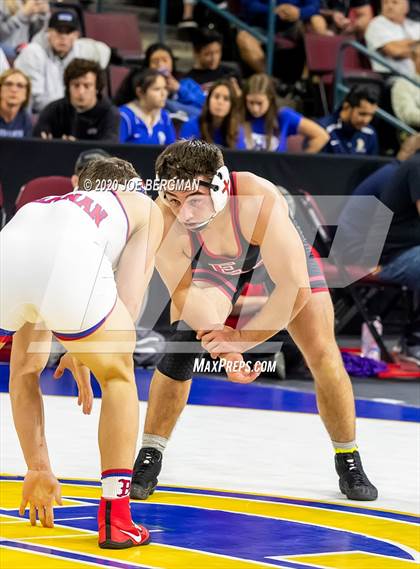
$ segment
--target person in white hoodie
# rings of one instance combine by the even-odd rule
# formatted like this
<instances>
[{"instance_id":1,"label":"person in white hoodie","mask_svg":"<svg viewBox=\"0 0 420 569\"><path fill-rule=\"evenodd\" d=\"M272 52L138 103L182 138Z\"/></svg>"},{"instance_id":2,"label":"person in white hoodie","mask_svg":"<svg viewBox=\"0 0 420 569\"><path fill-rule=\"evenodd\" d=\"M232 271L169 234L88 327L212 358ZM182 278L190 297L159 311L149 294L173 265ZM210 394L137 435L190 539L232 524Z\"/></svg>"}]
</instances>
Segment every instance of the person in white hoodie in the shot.
<instances>
[{"instance_id":1,"label":"person in white hoodie","mask_svg":"<svg viewBox=\"0 0 420 569\"><path fill-rule=\"evenodd\" d=\"M10 66L6 57L2 49L0 47L0 75L5 71L9 69Z\"/></svg>"},{"instance_id":2,"label":"person in white hoodie","mask_svg":"<svg viewBox=\"0 0 420 569\"><path fill-rule=\"evenodd\" d=\"M398 78L394 83L391 90L391 95L392 107L395 115L401 120L417 130L420 130L420 86L417 86L403 78ZM411 76L420 84L420 42L417 42L412 49L412 58L415 68L415 74Z\"/></svg>"},{"instance_id":3,"label":"person in white hoodie","mask_svg":"<svg viewBox=\"0 0 420 569\"><path fill-rule=\"evenodd\" d=\"M46 32L40 32L33 39L21 52L15 61L15 67L21 69L30 77L32 84L32 111L38 113L49 103L63 97L65 91L63 76L65 68L75 58L82 58L97 62L102 69L106 68L110 60L111 50L106 44L87 38L79 38L80 23L77 14L71 10L61 10L54 13L51 17Z\"/></svg>"}]
</instances>

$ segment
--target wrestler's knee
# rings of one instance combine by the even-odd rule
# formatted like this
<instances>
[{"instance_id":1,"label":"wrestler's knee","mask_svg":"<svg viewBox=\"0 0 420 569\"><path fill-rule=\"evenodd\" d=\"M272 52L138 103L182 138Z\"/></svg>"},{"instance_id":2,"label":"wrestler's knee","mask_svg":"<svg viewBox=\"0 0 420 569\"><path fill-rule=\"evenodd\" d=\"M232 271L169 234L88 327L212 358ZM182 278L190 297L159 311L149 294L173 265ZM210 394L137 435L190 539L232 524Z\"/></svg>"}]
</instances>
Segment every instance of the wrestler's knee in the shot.
<instances>
[{"instance_id":1,"label":"wrestler's knee","mask_svg":"<svg viewBox=\"0 0 420 569\"><path fill-rule=\"evenodd\" d=\"M134 369L133 356L128 352L127 354L118 354L118 356L114 356L110 361L109 358L99 359L95 367L95 371L94 372L96 377L100 383L102 388L107 387L117 382L123 382L131 384L135 383Z\"/></svg>"},{"instance_id":2,"label":"wrestler's knee","mask_svg":"<svg viewBox=\"0 0 420 569\"><path fill-rule=\"evenodd\" d=\"M303 351L303 354L306 362L311 371L324 370L339 370L343 364L340 352L335 339L328 336L323 337L321 336L313 340Z\"/></svg>"},{"instance_id":3,"label":"wrestler's knee","mask_svg":"<svg viewBox=\"0 0 420 569\"><path fill-rule=\"evenodd\" d=\"M41 373L45 368L47 360L47 356L45 354L27 353L25 354L21 354L11 362L10 371L10 382L14 382L18 378L27 377L33 379L38 379Z\"/></svg>"}]
</instances>

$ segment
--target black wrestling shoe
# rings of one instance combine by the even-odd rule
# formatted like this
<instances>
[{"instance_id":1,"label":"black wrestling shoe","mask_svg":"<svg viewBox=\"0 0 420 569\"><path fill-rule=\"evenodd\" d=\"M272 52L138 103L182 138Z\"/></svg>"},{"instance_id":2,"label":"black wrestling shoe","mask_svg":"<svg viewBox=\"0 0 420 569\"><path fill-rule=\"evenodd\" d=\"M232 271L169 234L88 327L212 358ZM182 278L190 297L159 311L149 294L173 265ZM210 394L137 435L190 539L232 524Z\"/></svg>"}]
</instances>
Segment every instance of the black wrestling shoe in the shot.
<instances>
[{"instance_id":1,"label":"black wrestling shoe","mask_svg":"<svg viewBox=\"0 0 420 569\"><path fill-rule=\"evenodd\" d=\"M162 465L162 453L158 450L150 447L146 447L141 449L135 462L133 472L130 495L131 499L145 500L153 493L158 482L157 476L159 475Z\"/></svg>"},{"instance_id":2,"label":"black wrestling shoe","mask_svg":"<svg viewBox=\"0 0 420 569\"><path fill-rule=\"evenodd\" d=\"M372 501L377 499L378 495L378 491L371 483L367 477L363 469L360 456L358 451L346 453L335 453L335 466L339 479L339 483L340 491L347 496L347 499L363 501Z\"/></svg>"}]
</instances>

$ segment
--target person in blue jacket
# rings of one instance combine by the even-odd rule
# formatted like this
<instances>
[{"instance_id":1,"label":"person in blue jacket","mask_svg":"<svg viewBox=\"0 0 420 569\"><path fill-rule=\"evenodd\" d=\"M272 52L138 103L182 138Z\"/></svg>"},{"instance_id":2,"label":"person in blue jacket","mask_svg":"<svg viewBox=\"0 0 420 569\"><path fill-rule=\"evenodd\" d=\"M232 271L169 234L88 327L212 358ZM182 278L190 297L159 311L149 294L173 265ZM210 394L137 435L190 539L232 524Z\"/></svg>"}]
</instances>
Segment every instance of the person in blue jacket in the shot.
<instances>
[{"instance_id":1,"label":"person in blue jacket","mask_svg":"<svg viewBox=\"0 0 420 569\"><path fill-rule=\"evenodd\" d=\"M333 113L319 120L319 124L325 128L331 137L328 143L324 148L322 152L331 154L366 155L377 155L379 151L377 134L374 128L370 124L378 108L379 92L373 85L354 85L345 98L342 105Z\"/></svg>"},{"instance_id":2,"label":"person in blue jacket","mask_svg":"<svg viewBox=\"0 0 420 569\"><path fill-rule=\"evenodd\" d=\"M121 117L120 130L120 142L140 144L157 144L161 145L173 143L176 138L175 130L171 119L164 109L168 95L165 77L157 71L149 69L135 75L132 79L132 89L133 95L119 108Z\"/></svg>"},{"instance_id":3,"label":"person in blue jacket","mask_svg":"<svg viewBox=\"0 0 420 569\"><path fill-rule=\"evenodd\" d=\"M246 83L243 93L245 112L245 132L246 148L254 150L268 150L280 152L287 152L287 137L298 134L305 136L304 152L315 153L321 150L329 140L329 136L325 130L316 123L288 107L278 107L277 96L274 82L272 78L262 73L251 76Z\"/></svg>"},{"instance_id":4,"label":"person in blue jacket","mask_svg":"<svg viewBox=\"0 0 420 569\"><path fill-rule=\"evenodd\" d=\"M184 111L191 118L199 116L206 98L205 94L198 83L192 79L187 77L181 78L176 70L174 55L171 48L162 43L156 43L149 46L145 54L144 66L159 71L165 76L169 95L166 104L165 108L170 112Z\"/></svg>"},{"instance_id":5,"label":"person in blue jacket","mask_svg":"<svg viewBox=\"0 0 420 569\"><path fill-rule=\"evenodd\" d=\"M282 37L298 42L302 39L304 30L318 34L329 34L324 17L320 14L321 4L320 0L277 0L274 7L276 32ZM258 73L263 72L266 66L266 60L265 49L261 42L247 31L241 29L237 34L236 41L241 59L254 71ZM266 30L269 10L269 0L240 0L242 19L252 27L260 27Z\"/></svg>"},{"instance_id":6,"label":"person in blue jacket","mask_svg":"<svg viewBox=\"0 0 420 569\"><path fill-rule=\"evenodd\" d=\"M21 71L17 69L9 69L0 74L0 137L5 137L20 138L32 136L32 121L27 109L31 95L31 86L30 79Z\"/></svg>"},{"instance_id":7,"label":"person in blue jacket","mask_svg":"<svg viewBox=\"0 0 420 569\"><path fill-rule=\"evenodd\" d=\"M115 105L120 105L122 99L126 100L128 96L132 96L132 86L133 78L137 76L141 70L148 69L153 69L160 72L165 77L168 93L165 108L171 115L181 112L185 115L185 118L177 117L184 121L199 116L206 97L205 93L197 82L188 77L182 77L176 71L174 55L171 49L163 43L156 43L149 46L145 54L145 58L142 68L134 67L125 78L122 82L114 99Z\"/></svg>"},{"instance_id":8,"label":"person in blue jacket","mask_svg":"<svg viewBox=\"0 0 420 569\"><path fill-rule=\"evenodd\" d=\"M180 133L180 138L191 139L201 139L205 141L229 148L236 149L246 149L243 127L240 124L240 116L238 108L238 102L231 82L227 79L222 79L215 82L210 89L200 117L193 119L182 125Z\"/></svg>"}]
</instances>

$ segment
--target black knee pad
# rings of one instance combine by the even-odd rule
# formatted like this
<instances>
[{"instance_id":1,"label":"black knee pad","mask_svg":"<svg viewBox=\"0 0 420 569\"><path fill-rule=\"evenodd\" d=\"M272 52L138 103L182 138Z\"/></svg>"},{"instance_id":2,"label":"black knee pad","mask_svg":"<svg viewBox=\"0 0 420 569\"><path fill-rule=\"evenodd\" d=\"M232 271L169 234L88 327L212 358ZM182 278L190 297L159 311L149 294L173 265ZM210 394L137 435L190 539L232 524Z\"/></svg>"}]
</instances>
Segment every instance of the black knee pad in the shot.
<instances>
[{"instance_id":1,"label":"black knee pad","mask_svg":"<svg viewBox=\"0 0 420 569\"><path fill-rule=\"evenodd\" d=\"M165 348L165 353L160 360L157 366L158 371L172 379L179 381L186 381L192 379L194 366L194 362L201 360L204 350L199 342L196 338L196 332L192 329L183 321L178 321L171 325L172 331L171 335L167 338L167 344ZM190 347L188 352L185 351L186 347L181 345L176 344L189 343Z\"/></svg>"}]
</instances>

